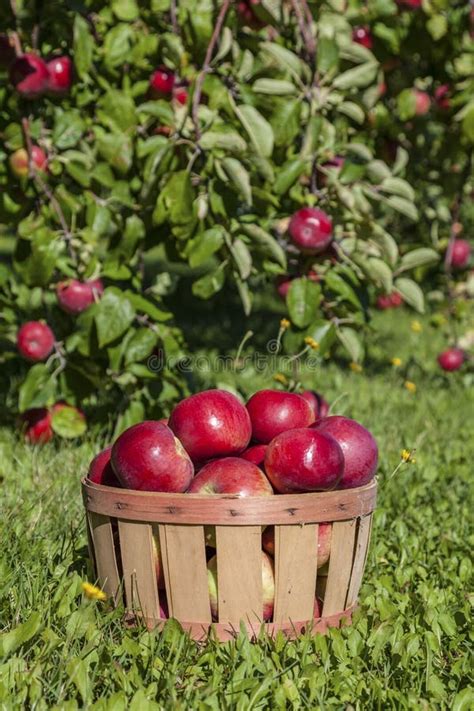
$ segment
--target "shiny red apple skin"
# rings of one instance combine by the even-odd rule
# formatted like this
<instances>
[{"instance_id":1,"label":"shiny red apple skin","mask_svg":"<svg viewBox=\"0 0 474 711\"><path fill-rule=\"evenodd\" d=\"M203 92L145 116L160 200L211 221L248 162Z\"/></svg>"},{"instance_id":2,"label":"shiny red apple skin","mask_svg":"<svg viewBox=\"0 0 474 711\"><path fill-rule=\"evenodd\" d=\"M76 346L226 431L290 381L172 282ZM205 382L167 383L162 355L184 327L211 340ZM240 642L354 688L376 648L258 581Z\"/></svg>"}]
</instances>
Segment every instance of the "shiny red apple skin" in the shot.
<instances>
[{"instance_id":1,"label":"shiny red apple skin","mask_svg":"<svg viewBox=\"0 0 474 711\"><path fill-rule=\"evenodd\" d=\"M202 494L234 494L240 497L273 495L273 489L266 476L258 466L239 457L228 457L214 460L205 465L193 479L187 493Z\"/></svg>"},{"instance_id":2,"label":"shiny red apple skin","mask_svg":"<svg viewBox=\"0 0 474 711\"><path fill-rule=\"evenodd\" d=\"M189 94L188 90L186 86L178 86L173 89L173 97L179 104L183 106L187 104L188 100Z\"/></svg>"},{"instance_id":3,"label":"shiny red apple skin","mask_svg":"<svg viewBox=\"0 0 474 711\"><path fill-rule=\"evenodd\" d=\"M20 418L26 441L32 444L44 444L51 440L54 435L51 424L52 419L51 414L47 408L34 408L23 413Z\"/></svg>"},{"instance_id":4,"label":"shiny red apple skin","mask_svg":"<svg viewBox=\"0 0 474 711\"><path fill-rule=\"evenodd\" d=\"M342 489L362 486L370 482L376 473L378 462L378 446L372 434L359 423L352 419L341 416L330 416L316 422L311 428L317 431L333 437L341 447L344 457L344 472L338 488Z\"/></svg>"},{"instance_id":5,"label":"shiny red apple skin","mask_svg":"<svg viewBox=\"0 0 474 711\"><path fill-rule=\"evenodd\" d=\"M212 389L189 396L179 403L173 410L169 419L169 427L179 439L194 462L200 462L214 458L236 455L245 450L250 440L251 432L251 424L247 410L234 395L223 390Z\"/></svg>"},{"instance_id":6,"label":"shiny red apple skin","mask_svg":"<svg viewBox=\"0 0 474 711\"><path fill-rule=\"evenodd\" d=\"M20 56L11 64L9 72L10 80L18 93L23 97L29 99L35 99L40 97L47 91L49 79L49 72L46 64L42 58L35 54L31 53L27 53Z\"/></svg>"},{"instance_id":7,"label":"shiny red apple skin","mask_svg":"<svg viewBox=\"0 0 474 711\"><path fill-rule=\"evenodd\" d=\"M303 397L308 403L311 406L315 420L325 417L329 414L329 405L322 395L314 391L306 390L301 393L301 397Z\"/></svg>"},{"instance_id":8,"label":"shiny red apple skin","mask_svg":"<svg viewBox=\"0 0 474 711\"><path fill-rule=\"evenodd\" d=\"M269 445L265 457L265 471L276 492L283 494L333 490L339 483L344 471L344 456L341 448L334 438L327 434L314 430L314 425L309 428L301 428L289 430L275 437Z\"/></svg>"},{"instance_id":9,"label":"shiny red apple skin","mask_svg":"<svg viewBox=\"0 0 474 711\"><path fill-rule=\"evenodd\" d=\"M10 167L14 175L19 178L24 178L29 176L29 159L27 151L24 148L20 148L10 155L9 160ZM47 157L44 151L37 145L33 145L31 149L32 167L36 170L43 173L47 172Z\"/></svg>"},{"instance_id":10,"label":"shiny red apple skin","mask_svg":"<svg viewBox=\"0 0 474 711\"><path fill-rule=\"evenodd\" d=\"M254 394L247 403L247 409L252 425L252 438L256 443L267 444L279 434L290 429L309 426L314 420L313 410L309 404L301 395L275 390L261 390Z\"/></svg>"},{"instance_id":11,"label":"shiny red apple skin","mask_svg":"<svg viewBox=\"0 0 474 711\"><path fill-rule=\"evenodd\" d=\"M243 452L240 456L244 459L254 464L262 469L264 468L264 459L267 446L266 444L257 444L251 446Z\"/></svg>"},{"instance_id":12,"label":"shiny red apple skin","mask_svg":"<svg viewBox=\"0 0 474 711\"><path fill-rule=\"evenodd\" d=\"M453 372L459 370L462 366L465 360L465 353L461 349L457 348L451 348L442 352L437 358L439 366L445 371L449 372Z\"/></svg>"},{"instance_id":13,"label":"shiny red apple skin","mask_svg":"<svg viewBox=\"0 0 474 711\"><path fill-rule=\"evenodd\" d=\"M161 66L151 74L149 85L150 85L150 92L153 98L158 99L169 98L172 94L175 83L175 75L171 70L164 66Z\"/></svg>"},{"instance_id":14,"label":"shiny red apple skin","mask_svg":"<svg viewBox=\"0 0 474 711\"><path fill-rule=\"evenodd\" d=\"M369 26L358 26L360 27L355 27L352 34L352 38L354 42L359 44L370 50L373 48L373 38Z\"/></svg>"},{"instance_id":15,"label":"shiny red apple skin","mask_svg":"<svg viewBox=\"0 0 474 711\"><path fill-rule=\"evenodd\" d=\"M53 352L55 341L54 333L48 325L40 321L31 321L22 325L19 330L17 336L17 347L20 354L26 359L32 362L37 362L44 361Z\"/></svg>"},{"instance_id":16,"label":"shiny red apple skin","mask_svg":"<svg viewBox=\"0 0 474 711\"><path fill-rule=\"evenodd\" d=\"M187 490L191 482L194 471L192 462L180 443L167 426L155 421L144 421L125 430L118 438L112 448L111 462L114 470L120 482L124 488L145 491L182 492Z\"/></svg>"},{"instance_id":17,"label":"shiny red apple skin","mask_svg":"<svg viewBox=\"0 0 474 711\"><path fill-rule=\"evenodd\" d=\"M331 523L320 523L318 528L317 549L317 565L318 569L325 565L329 561L331 547L332 525ZM269 525L262 534L262 544L263 550L273 557L275 556L275 544L274 527Z\"/></svg>"},{"instance_id":18,"label":"shiny red apple skin","mask_svg":"<svg viewBox=\"0 0 474 711\"><path fill-rule=\"evenodd\" d=\"M461 270L466 268L469 264L471 253L471 245L467 240L461 239L455 239L452 245L449 261L451 267L456 270Z\"/></svg>"},{"instance_id":19,"label":"shiny red apple skin","mask_svg":"<svg viewBox=\"0 0 474 711\"><path fill-rule=\"evenodd\" d=\"M83 312L97 300L95 299L102 295L104 288L102 281L99 279L83 282L74 279L65 282L61 282L56 286L56 291L58 302L63 311L72 315L76 315Z\"/></svg>"},{"instance_id":20,"label":"shiny red apple skin","mask_svg":"<svg viewBox=\"0 0 474 711\"><path fill-rule=\"evenodd\" d=\"M112 446L108 446L96 455L90 464L87 476L89 480L96 484L121 488L121 485L112 467L111 458Z\"/></svg>"},{"instance_id":21,"label":"shiny red apple skin","mask_svg":"<svg viewBox=\"0 0 474 711\"><path fill-rule=\"evenodd\" d=\"M305 207L294 213L290 221L288 229L293 244L304 253L315 254L322 252L331 244L333 237L333 230L332 221L329 215L320 209L311 207Z\"/></svg>"},{"instance_id":22,"label":"shiny red apple skin","mask_svg":"<svg viewBox=\"0 0 474 711\"><path fill-rule=\"evenodd\" d=\"M73 77L73 63L70 57L65 55L52 58L48 63L47 61L47 68L49 73L48 92L52 94L61 95L67 94L72 85Z\"/></svg>"}]
</instances>

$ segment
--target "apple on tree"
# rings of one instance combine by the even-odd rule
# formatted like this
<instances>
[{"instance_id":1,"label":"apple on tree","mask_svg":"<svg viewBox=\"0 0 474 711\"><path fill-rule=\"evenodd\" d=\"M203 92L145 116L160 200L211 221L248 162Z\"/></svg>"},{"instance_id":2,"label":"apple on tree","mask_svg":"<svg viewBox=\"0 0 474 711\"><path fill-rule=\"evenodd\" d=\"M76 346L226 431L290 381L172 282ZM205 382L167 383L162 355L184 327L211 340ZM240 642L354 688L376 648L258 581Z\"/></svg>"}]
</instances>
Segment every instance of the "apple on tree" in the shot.
<instances>
[{"instance_id":1,"label":"apple on tree","mask_svg":"<svg viewBox=\"0 0 474 711\"><path fill-rule=\"evenodd\" d=\"M288 229L293 244L301 251L308 254L315 254L320 253L327 249L331 243L333 238L333 228L332 221L329 215L320 209L311 207L306 207L297 211L291 218Z\"/></svg>"},{"instance_id":2,"label":"apple on tree","mask_svg":"<svg viewBox=\"0 0 474 711\"><path fill-rule=\"evenodd\" d=\"M65 312L74 315L81 313L94 303L102 294L104 290L102 281L99 279L83 282L74 279L65 282L61 282L57 285L56 290L59 305Z\"/></svg>"},{"instance_id":3,"label":"apple on tree","mask_svg":"<svg viewBox=\"0 0 474 711\"><path fill-rule=\"evenodd\" d=\"M30 168L29 161L29 157L27 152L24 148L20 148L10 155L9 162L12 173L18 178L24 178L28 177ZM43 173L47 173L47 157L44 151L37 145L33 145L31 149L31 164L33 169Z\"/></svg>"},{"instance_id":4,"label":"apple on tree","mask_svg":"<svg viewBox=\"0 0 474 711\"><path fill-rule=\"evenodd\" d=\"M151 75L149 83L151 96L155 99L165 99L171 97L175 83L176 78L174 73L171 70L164 66L160 66Z\"/></svg>"},{"instance_id":5,"label":"apple on tree","mask_svg":"<svg viewBox=\"0 0 474 711\"><path fill-rule=\"evenodd\" d=\"M45 323L41 321L31 321L22 325L19 330L17 336L17 347L21 356L32 362L37 362L44 361L52 352L54 348L55 340L54 334L50 327Z\"/></svg>"},{"instance_id":6,"label":"apple on tree","mask_svg":"<svg viewBox=\"0 0 474 711\"><path fill-rule=\"evenodd\" d=\"M47 62L47 69L49 73L49 78L47 88L49 93L52 94L61 96L67 94L71 87L73 78L73 63L70 57L64 55L53 58Z\"/></svg>"},{"instance_id":7,"label":"apple on tree","mask_svg":"<svg viewBox=\"0 0 474 711\"><path fill-rule=\"evenodd\" d=\"M26 53L14 59L16 60L11 64L9 72L10 76L10 81L20 95L25 98L30 99L35 99L40 97L47 91L49 83L49 73L47 65L41 57L33 53Z\"/></svg>"},{"instance_id":8,"label":"apple on tree","mask_svg":"<svg viewBox=\"0 0 474 711\"><path fill-rule=\"evenodd\" d=\"M25 411L20 417L20 421L26 440L32 444L44 444L52 439L54 434L52 429L51 422L52 417L50 411L46 408L35 408Z\"/></svg>"},{"instance_id":9,"label":"apple on tree","mask_svg":"<svg viewBox=\"0 0 474 711\"><path fill-rule=\"evenodd\" d=\"M448 262L451 267L456 270L461 270L466 268L469 264L471 253L471 247L469 242L464 239L455 239L448 254Z\"/></svg>"}]
</instances>

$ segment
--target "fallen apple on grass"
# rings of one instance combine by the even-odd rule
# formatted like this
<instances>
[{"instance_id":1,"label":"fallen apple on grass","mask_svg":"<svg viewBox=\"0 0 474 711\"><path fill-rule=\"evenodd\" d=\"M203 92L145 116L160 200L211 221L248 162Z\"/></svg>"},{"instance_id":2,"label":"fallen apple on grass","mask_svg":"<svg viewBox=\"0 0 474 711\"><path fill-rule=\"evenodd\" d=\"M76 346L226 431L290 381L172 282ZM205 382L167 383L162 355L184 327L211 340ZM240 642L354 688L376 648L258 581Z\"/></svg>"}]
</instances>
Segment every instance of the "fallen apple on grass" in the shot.
<instances>
[{"instance_id":1,"label":"fallen apple on grass","mask_svg":"<svg viewBox=\"0 0 474 711\"><path fill-rule=\"evenodd\" d=\"M465 361L465 355L464 351L459 348L449 348L440 354L437 359L440 366L444 371L449 372L453 372L459 370L462 366Z\"/></svg>"}]
</instances>

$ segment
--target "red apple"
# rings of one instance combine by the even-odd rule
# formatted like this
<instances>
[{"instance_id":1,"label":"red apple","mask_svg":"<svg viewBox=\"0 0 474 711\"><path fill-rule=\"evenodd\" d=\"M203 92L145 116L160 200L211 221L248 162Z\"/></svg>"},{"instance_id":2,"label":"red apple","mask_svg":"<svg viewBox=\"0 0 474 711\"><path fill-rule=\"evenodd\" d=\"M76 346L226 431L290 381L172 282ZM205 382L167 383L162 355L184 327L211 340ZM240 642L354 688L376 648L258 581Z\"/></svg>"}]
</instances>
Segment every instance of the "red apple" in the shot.
<instances>
[{"instance_id":1,"label":"red apple","mask_svg":"<svg viewBox=\"0 0 474 711\"><path fill-rule=\"evenodd\" d=\"M179 104L183 106L187 104L189 94L186 86L182 85L173 89L173 97Z\"/></svg>"},{"instance_id":2,"label":"red apple","mask_svg":"<svg viewBox=\"0 0 474 711\"><path fill-rule=\"evenodd\" d=\"M318 532L317 553L317 567L320 568L328 562L330 555L331 546L332 524L330 523L320 523ZM275 544L274 527L272 526L266 528L262 536L262 547L267 553L273 557L275 556Z\"/></svg>"},{"instance_id":3,"label":"red apple","mask_svg":"<svg viewBox=\"0 0 474 711\"><path fill-rule=\"evenodd\" d=\"M330 244L333 238L332 227L332 221L329 215L323 211L316 208L309 207L305 207L294 213L290 221L288 229L291 238L294 244L303 252L313 254L323 252Z\"/></svg>"},{"instance_id":4,"label":"red apple","mask_svg":"<svg viewBox=\"0 0 474 711\"><path fill-rule=\"evenodd\" d=\"M353 42L357 43L365 47L370 50L373 46L373 39L370 27L366 26L360 26L354 28L352 35Z\"/></svg>"},{"instance_id":5,"label":"red apple","mask_svg":"<svg viewBox=\"0 0 474 711\"><path fill-rule=\"evenodd\" d=\"M448 262L453 269L460 270L465 269L469 264L471 253L471 247L469 241L462 239L457 239L452 243L451 252L448 258Z\"/></svg>"},{"instance_id":6,"label":"red apple","mask_svg":"<svg viewBox=\"0 0 474 711\"><path fill-rule=\"evenodd\" d=\"M329 412L329 405L322 395L314 391L306 390L301 393L301 397L302 397L308 402L312 409L315 421L316 420L327 416Z\"/></svg>"},{"instance_id":7,"label":"red apple","mask_svg":"<svg viewBox=\"0 0 474 711\"><path fill-rule=\"evenodd\" d=\"M229 456L238 454L246 448L250 440L251 432L251 425L249 416L245 408L234 395L223 390L214 389L198 393L186 398L175 407L170 415L169 426L174 433L179 439L193 461L200 462L213 458Z\"/></svg>"},{"instance_id":8,"label":"red apple","mask_svg":"<svg viewBox=\"0 0 474 711\"><path fill-rule=\"evenodd\" d=\"M20 419L26 440L32 444L43 444L51 440L54 434L51 425L51 414L47 408L35 408L26 411L21 415Z\"/></svg>"},{"instance_id":9,"label":"red apple","mask_svg":"<svg viewBox=\"0 0 474 711\"><path fill-rule=\"evenodd\" d=\"M187 493L202 494L235 494L240 497L273 495L273 490L266 476L258 466L244 459L236 457L228 457L214 460L205 465L193 479Z\"/></svg>"},{"instance_id":10,"label":"red apple","mask_svg":"<svg viewBox=\"0 0 474 711\"><path fill-rule=\"evenodd\" d=\"M397 308L403 304L403 300L401 296L398 292L393 292L390 294L382 294L378 296L376 301L376 305L379 310L385 310L393 308Z\"/></svg>"},{"instance_id":11,"label":"red apple","mask_svg":"<svg viewBox=\"0 0 474 711\"><path fill-rule=\"evenodd\" d=\"M289 430L275 437L269 445L265 457L265 471L275 490L281 494L315 491L322 491L334 489L340 481L344 471L344 457L341 447L331 435L314 430L314 425L310 428L302 428Z\"/></svg>"},{"instance_id":12,"label":"red apple","mask_svg":"<svg viewBox=\"0 0 474 711\"><path fill-rule=\"evenodd\" d=\"M279 296L284 300L285 300L289 289L293 279L287 275L283 275L276 278L276 289Z\"/></svg>"},{"instance_id":13,"label":"red apple","mask_svg":"<svg viewBox=\"0 0 474 711\"><path fill-rule=\"evenodd\" d=\"M74 315L81 313L91 306L103 292L104 288L101 280L97 279L91 281L81 282L75 279L72 279L66 282L61 282L57 285L56 290L59 306L67 313Z\"/></svg>"},{"instance_id":14,"label":"red apple","mask_svg":"<svg viewBox=\"0 0 474 711\"><path fill-rule=\"evenodd\" d=\"M430 108L431 104L431 99L428 93L420 90L414 89L413 91L415 98L415 114L418 116L422 116L427 114Z\"/></svg>"},{"instance_id":15,"label":"red apple","mask_svg":"<svg viewBox=\"0 0 474 711\"><path fill-rule=\"evenodd\" d=\"M49 73L48 90L51 94L63 95L67 93L71 88L73 76L73 63L70 57L64 55L62 56L55 57L47 63L47 68Z\"/></svg>"},{"instance_id":16,"label":"red apple","mask_svg":"<svg viewBox=\"0 0 474 711\"><path fill-rule=\"evenodd\" d=\"M111 463L111 456L112 446L109 446L98 453L90 463L87 478L96 484L121 488L121 485L116 476Z\"/></svg>"},{"instance_id":17,"label":"red apple","mask_svg":"<svg viewBox=\"0 0 474 711\"><path fill-rule=\"evenodd\" d=\"M254 464L262 469L264 468L264 459L267 445L263 444L259 444L251 446L243 452L240 456L244 459Z\"/></svg>"},{"instance_id":18,"label":"red apple","mask_svg":"<svg viewBox=\"0 0 474 711\"><path fill-rule=\"evenodd\" d=\"M271 620L273 613L275 591L274 568L273 561L267 554L262 551L262 566L263 620L267 621ZM208 581L211 611L214 620L218 620L218 571L217 556L213 556L209 561L207 566L208 570ZM236 573L238 576L238 569L236 565Z\"/></svg>"},{"instance_id":19,"label":"red apple","mask_svg":"<svg viewBox=\"0 0 474 711\"><path fill-rule=\"evenodd\" d=\"M334 438L341 447L344 457L344 472L338 487L343 489L362 486L368 483L375 474L378 462L378 449L376 441L369 431L356 421L342 416L330 416L316 422L312 427L316 431Z\"/></svg>"},{"instance_id":20,"label":"red apple","mask_svg":"<svg viewBox=\"0 0 474 711\"><path fill-rule=\"evenodd\" d=\"M125 488L146 491L183 492L187 490L191 482L194 471L192 462L179 441L168 427L156 421L145 421L129 428L120 435L113 446L111 458L113 468L120 482Z\"/></svg>"},{"instance_id":21,"label":"red apple","mask_svg":"<svg viewBox=\"0 0 474 711\"><path fill-rule=\"evenodd\" d=\"M438 363L444 371L451 372L459 370L462 366L465 360L465 354L461 349L457 348L449 348L441 353L438 357Z\"/></svg>"},{"instance_id":22,"label":"red apple","mask_svg":"<svg viewBox=\"0 0 474 711\"><path fill-rule=\"evenodd\" d=\"M435 101L439 109L444 111L449 110L451 106L450 97L451 90L449 84L444 84L437 87L434 94Z\"/></svg>"},{"instance_id":23,"label":"red apple","mask_svg":"<svg viewBox=\"0 0 474 711\"><path fill-rule=\"evenodd\" d=\"M397 4L400 6L405 6L412 9L416 9L421 7L422 5L422 0L396 0Z\"/></svg>"},{"instance_id":24,"label":"red apple","mask_svg":"<svg viewBox=\"0 0 474 711\"><path fill-rule=\"evenodd\" d=\"M29 173L29 161L27 151L23 148L16 150L9 158L9 162L12 172L16 177L21 178L27 177ZM32 167L40 172L47 172L47 157L43 150L39 146L33 145L31 149Z\"/></svg>"},{"instance_id":25,"label":"red apple","mask_svg":"<svg viewBox=\"0 0 474 711\"><path fill-rule=\"evenodd\" d=\"M157 70L154 71L150 78L150 92L153 98L156 99L167 98L171 96L175 82L175 75L171 70L164 66L160 66Z\"/></svg>"},{"instance_id":26,"label":"red apple","mask_svg":"<svg viewBox=\"0 0 474 711\"><path fill-rule=\"evenodd\" d=\"M312 409L308 402L300 395L276 390L261 390L256 393L248 400L247 407L252 426L252 439L256 442L266 444L279 434L290 429L309 426L315 420Z\"/></svg>"},{"instance_id":27,"label":"red apple","mask_svg":"<svg viewBox=\"0 0 474 711\"><path fill-rule=\"evenodd\" d=\"M345 160L343 157L337 155L332 158L328 160L321 164L321 168L328 170L333 174L339 174L344 166ZM325 187L327 184L327 175L323 171L318 169L317 172L317 179L319 187Z\"/></svg>"},{"instance_id":28,"label":"red apple","mask_svg":"<svg viewBox=\"0 0 474 711\"><path fill-rule=\"evenodd\" d=\"M48 88L49 76L49 72L46 64L42 58L35 54L31 53L26 53L17 58L10 67L10 80L16 90L22 97L30 99L38 98L44 94Z\"/></svg>"},{"instance_id":29,"label":"red apple","mask_svg":"<svg viewBox=\"0 0 474 711\"><path fill-rule=\"evenodd\" d=\"M50 355L54 348L55 339L54 334L50 327L45 323L41 321L31 321L22 325L19 330L17 336L17 347L20 354L25 358L33 362L44 361Z\"/></svg>"}]
</instances>

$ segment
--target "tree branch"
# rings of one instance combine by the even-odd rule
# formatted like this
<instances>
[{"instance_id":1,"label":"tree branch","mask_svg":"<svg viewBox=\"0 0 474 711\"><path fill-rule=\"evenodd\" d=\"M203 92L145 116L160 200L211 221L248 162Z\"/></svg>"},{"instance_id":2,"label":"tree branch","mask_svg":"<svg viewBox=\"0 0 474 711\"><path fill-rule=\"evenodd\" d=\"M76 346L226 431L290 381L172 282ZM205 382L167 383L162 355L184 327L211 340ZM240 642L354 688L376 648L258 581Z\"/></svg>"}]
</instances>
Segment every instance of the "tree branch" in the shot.
<instances>
[{"instance_id":1,"label":"tree branch","mask_svg":"<svg viewBox=\"0 0 474 711\"><path fill-rule=\"evenodd\" d=\"M305 51L314 68L316 52L316 44L311 29L312 17L308 6L305 0L291 0L291 4L296 16L300 31L303 40Z\"/></svg>"},{"instance_id":2,"label":"tree branch","mask_svg":"<svg viewBox=\"0 0 474 711\"><path fill-rule=\"evenodd\" d=\"M232 0L224 0L218 15L215 27L207 48L203 66L196 80L192 104L192 118L195 128L197 140L199 140L201 134L199 126L198 115L198 110L201 98L203 84L205 77L211 69L210 65L213 53L223 26L231 1Z\"/></svg>"},{"instance_id":3,"label":"tree branch","mask_svg":"<svg viewBox=\"0 0 474 711\"><path fill-rule=\"evenodd\" d=\"M61 207L51 188L43 178L33 162L32 151L33 147L29 127L29 122L28 118L22 118L22 128L27 149L28 159L29 175L32 178L37 189L47 197L53 209L56 214L61 225L71 258L76 259L75 251L72 245L72 235Z\"/></svg>"}]
</instances>

